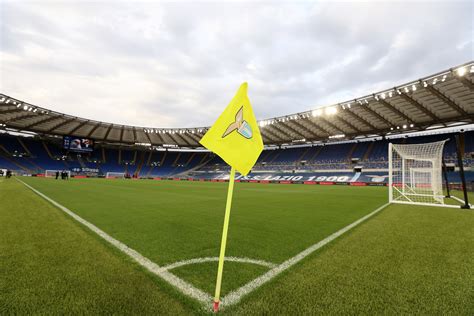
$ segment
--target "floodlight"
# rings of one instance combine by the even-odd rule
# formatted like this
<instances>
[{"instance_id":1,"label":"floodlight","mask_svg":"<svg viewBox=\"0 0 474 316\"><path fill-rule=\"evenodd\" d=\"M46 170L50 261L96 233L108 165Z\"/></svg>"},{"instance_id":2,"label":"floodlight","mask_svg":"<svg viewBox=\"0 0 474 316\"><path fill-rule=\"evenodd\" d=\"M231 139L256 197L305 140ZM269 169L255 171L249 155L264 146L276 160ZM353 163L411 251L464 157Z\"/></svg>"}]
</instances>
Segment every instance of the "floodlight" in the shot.
<instances>
[{"instance_id":1,"label":"floodlight","mask_svg":"<svg viewBox=\"0 0 474 316\"><path fill-rule=\"evenodd\" d=\"M337 113L337 108L335 107L327 107L325 110L325 114L330 115L332 115Z\"/></svg>"},{"instance_id":2,"label":"floodlight","mask_svg":"<svg viewBox=\"0 0 474 316\"><path fill-rule=\"evenodd\" d=\"M461 67L456 70L459 77L460 76L464 76L466 72L466 68L465 67Z\"/></svg>"},{"instance_id":3,"label":"floodlight","mask_svg":"<svg viewBox=\"0 0 474 316\"><path fill-rule=\"evenodd\" d=\"M416 89L417 89L415 84L413 84L412 87L412 91L416 91Z\"/></svg>"},{"instance_id":4,"label":"floodlight","mask_svg":"<svg viewBox=\"0 0 474 316\"><path fill-rule=\"evenodd\" d=\"M316 109L318 110L313 110L312 112L312 116L314 117L322 115L322 110L320 109Z\"/></svg>"},{"instance_id":5,"label":"floodlight","mask_svg":"<svg viewBox=\"0 0 474 316\"><path fill-rule=\"evenodd\" d=\"M406 129L407 127L407 125L403 125L403 129Z\"/></svg>"}]
</instances>

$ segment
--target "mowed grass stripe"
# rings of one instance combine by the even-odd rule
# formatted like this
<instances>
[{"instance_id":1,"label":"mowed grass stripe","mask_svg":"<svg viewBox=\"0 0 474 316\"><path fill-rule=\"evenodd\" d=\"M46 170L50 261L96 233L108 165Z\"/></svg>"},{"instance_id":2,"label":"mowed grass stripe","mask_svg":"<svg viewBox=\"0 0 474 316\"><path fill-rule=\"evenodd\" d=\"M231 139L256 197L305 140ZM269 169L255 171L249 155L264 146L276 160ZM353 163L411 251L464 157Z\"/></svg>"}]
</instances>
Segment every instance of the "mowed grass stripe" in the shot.
<instances>
[{"instance_id":1,"label":"mowed grass stripe","mask_svg":"<svg viewBox=\"0 0 474 316\"><path fill-rule=\"evenodd\" d=\"M191 314L199 310L199 306L178 293L170 286L150 276L130 260L107 246L94 236L50 204L39 197L15 180L11 179L0 183L0 199L2 203L0 210L0 314L173 314Z\"/></svg>"}]
</instances>

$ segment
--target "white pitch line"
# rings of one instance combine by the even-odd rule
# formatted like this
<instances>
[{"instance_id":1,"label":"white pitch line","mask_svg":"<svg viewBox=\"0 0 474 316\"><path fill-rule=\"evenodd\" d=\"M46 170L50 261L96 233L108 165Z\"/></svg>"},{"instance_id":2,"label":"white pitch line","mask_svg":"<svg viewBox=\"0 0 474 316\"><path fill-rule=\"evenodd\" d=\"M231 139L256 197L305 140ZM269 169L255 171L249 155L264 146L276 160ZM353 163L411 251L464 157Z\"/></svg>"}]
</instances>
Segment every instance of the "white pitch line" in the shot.
<instances>
[{"instance_id":1,"label":"white pitch line","mask_svg":"<svg viewBox=\"0 0 474 316\"><path fill-rule=\"evenodd\" d=\"M192 264L196 264L210 262L215 262L219 261L219 257L205 257L203 258L197 258L180 261L173 263L163 267L163 269L167 270L171 270L179 267ZM224 262L233 262L246 263L258 265L270 268L276 267L276 264L262 260L251 259L249 258L229 257L225 257Z\"/></svg>"},{"instance_id":2,"label":"white pitch line","mask_svg":"<svg viewBox=\"0 0 474 316\"><path fill-rule=\"evenodd\" d=\"M253 280L238 289L227 294L221 301L223 306L229 306L238 303L242 297L248 294L272 279L297 263L309 255L358 225L379 212L390 204L386 203L372 212L356 221L343 228L324 239L315 244L279 265Z\"/></svg>"},{"instance_id":3,"label":"white pitch line","mask_svg":"<svg viewBox=\"0 0 474 316\"><path fill-rule=\"evenodd\" d=\"M192 285L169 272L164 268L159 266L133 249L127 246L121 242L115 239L94 225L79 216L67 208L58 203L26 183L18 179L16 179L30 189L35 193L49 202L98 235L115 247L130 257L149 271L158 276L176 288L184 294L191 297L204 304L208 304L212 301L212 297L208 294L196 288Z\"/></svg>"}]
</instances>

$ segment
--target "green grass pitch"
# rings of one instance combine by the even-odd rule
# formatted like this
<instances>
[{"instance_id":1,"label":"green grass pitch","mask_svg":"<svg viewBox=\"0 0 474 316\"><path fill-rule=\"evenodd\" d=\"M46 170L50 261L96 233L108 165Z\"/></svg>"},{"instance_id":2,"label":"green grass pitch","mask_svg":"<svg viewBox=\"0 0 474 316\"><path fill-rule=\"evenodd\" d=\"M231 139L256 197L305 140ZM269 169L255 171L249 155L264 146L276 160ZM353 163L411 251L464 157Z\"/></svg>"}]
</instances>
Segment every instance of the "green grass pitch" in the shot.
<instances>
[{"instance_id":1,"label":"green grass pitch","mask_svg":"<svg viewBox=\"0 0 474 316\"><path fill-rule=\"evenodd\" d=\"M433 313L474 314L474 212L443 208L391 205L353 230L324 247L224 311L229 314L396 313ZM170 314L205 313L200 304L180 293L170 285L144 269L84 227L35 194L16 180L0 180L0 214L1 246L0 278L7 282L0 282L0 313L73 313ZM225 183L170 181L84 179L65 181L36 178L21 179L162 267L184 260L218 256L227 187ZM236 183L226 256L255 259L278 265L387 202L387 188L368 187L284 185ZM226 262L223 281L223 296L268 271L270 267L240 262ZM186 265L172 269L172 273L207 293L213 295L217 262Z\"/></svg>"}]
</instances>

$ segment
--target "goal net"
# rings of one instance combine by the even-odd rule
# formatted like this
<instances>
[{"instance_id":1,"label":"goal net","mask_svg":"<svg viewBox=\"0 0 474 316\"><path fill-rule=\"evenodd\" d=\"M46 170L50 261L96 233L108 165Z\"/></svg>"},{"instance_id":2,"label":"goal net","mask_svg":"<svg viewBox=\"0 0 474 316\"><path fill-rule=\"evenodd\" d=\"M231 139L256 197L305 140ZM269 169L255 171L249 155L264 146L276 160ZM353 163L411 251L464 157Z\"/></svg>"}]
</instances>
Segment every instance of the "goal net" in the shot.
<instances>
[{"instance_id":1,"label":"goal net","mask_svg":"<svg viewBox=\"0 0 474 316\"><path fill-rule=\"evenodd\" d=\"M430 205L445 205L442 183L442 158L444 145L446 141L439 141L439 142L419 144L389 144L389 201L392 203L400 203Z\"/></svg>"},{"instance_id":2,"label":"goal net","mask_svg":"<svg viewBox=\"0 0 474 316\"><path fill-rule=\"evenodd\" d=\"M56 177L56 172L59 172L59 177L61 177L61 173L65 171L68 175L69 178L71 178L71 171L67 170L45 170L45 177Z\"/></svg>"},{"instance_id":3,"label":"goal net","mask_svg":"<svg viewBox=\"0 0 474 316\"><path fill-rule=\"evenodd\" d=\"M121 172L107 172L106 174L106 178L123 178L125 177L125 173Z\"/></svg>"}]
</instances>

